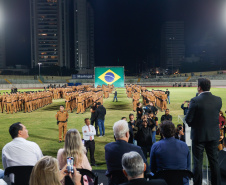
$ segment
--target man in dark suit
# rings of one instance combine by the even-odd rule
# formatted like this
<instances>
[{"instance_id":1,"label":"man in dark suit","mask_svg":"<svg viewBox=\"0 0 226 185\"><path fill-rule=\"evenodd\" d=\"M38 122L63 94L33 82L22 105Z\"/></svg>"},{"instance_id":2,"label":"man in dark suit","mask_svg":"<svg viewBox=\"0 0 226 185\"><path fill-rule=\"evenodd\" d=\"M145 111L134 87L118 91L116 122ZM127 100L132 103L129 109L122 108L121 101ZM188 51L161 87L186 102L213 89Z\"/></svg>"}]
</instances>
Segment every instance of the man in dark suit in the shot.
<instances>
[{"instance_id":1,"label":"man in dark suit","mask_svg":"<svg viewBox=\"0 0 226 185\"><path fill-rule=\"evenodd\" d=\"M218 160L218 144L220 136L219 123L219 113L222 106L222 101L220 97L215 96L211 94L210 90L211 84L210 80L201 77L198 81L198 91L199 95L191 99L188 111L185 119L187 123L191 128L192 150L194 158L194 185L202 185L202 172L203 152L205 148L207 154L210 166L211 172L211 183L214 185L220 184L220 174Z\"/></svg>"},{"instance_id":2,"label":"man in dark suit","mask_svg":"<svg viewBox=\"0 0 226 185\"><path fill-rule=\"evenodd\" d=\"M127 178L129 182L121 184L122 185L162 185L167 185L164 179L157 179L149 181L147 181L144 177L144 172L146 169L146 165L143 160L140 154L136 152L128 152L130 153L125 153L122 158L123 173Z\"/></svg>"},{"instance_id":3,"label":"man in dark suit","mask_svg":"<svg viewBox=\"0 0 226 185\"><path fill-rule=\"evenodd\" d=\"M123 183L128 181L126 177L124 175L122 171L122 165L121 160L124 153L127 153L131 151L135 151L139 153L142 157L145 163L147 163L147 162L142 151L140 147L128 143L129 137L129 131L128 124L125 120L121 120L117 122L115 122L113 127L114 133L115 139L116 137L116 142L108 143L105 147L105 158L107 165L107 169L106 174L108 178L108 184L111 185Z\"/></svg>"}]
</instances>

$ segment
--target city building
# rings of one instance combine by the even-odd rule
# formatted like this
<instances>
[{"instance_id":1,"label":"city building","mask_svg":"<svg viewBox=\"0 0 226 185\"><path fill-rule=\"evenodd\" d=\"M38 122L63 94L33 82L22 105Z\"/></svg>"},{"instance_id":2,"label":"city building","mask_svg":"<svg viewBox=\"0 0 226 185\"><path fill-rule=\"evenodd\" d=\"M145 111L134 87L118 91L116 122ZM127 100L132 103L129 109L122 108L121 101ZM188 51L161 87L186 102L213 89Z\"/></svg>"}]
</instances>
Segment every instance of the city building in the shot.
<instances>
[{"instance_id":1,"label":"city building","mask_svg":"<svg viewBox=\"0 0 226 185\"><path fill-rule=\"evenodd\" d=\"M161 67L170 69L173 73L174 72L179 68L180 68L182 62L183 62L185 54L185 49L184 30L184 22L182 21L173 21L171 22L165 22L162 27L161 36Z\"/></svg>"},{"instance_id":2,"label":"city building","mask_svg":"<svg viewBox=\"0 0 226 185\"><path fill-rule=\"evenodd\" d=\"M1 69L5 68L6 63L5 54L5 33L4 18L4 0L0 0L0 69Z\"/></svg>"},{"instance_id":3,"label":"city building","mask_svg":"<svg viewBox=\"0 0 226 185\"><path fill-rule=\"evenodd\" d=\"M91 3L87 0L31 0L30 7L31 5L31 66L32 68L38 66L38 63L42 63L42 66L55 65L62 67L71 68L75 68L78 70L83 70L90 69L94 67L94 12Z\"/></svg>"},{"instance_id":4,"label":"city building","mask_svg":"<svg viewBox=\"0 0 226 185\"><path fill-rule=\"evenodd\" d=\"M42 65L57 65L61 67L66 66L64 67L70 68L70 64L69 45L68 40L69 42L68 32L69 28L68 19L68 5L66 0L30 0L30 8L31 18L30 16L31 24L31 66L32 68L38 65L38 63L42 63Z\"/></svg>"},{"instance_id":5,"label":"city building","mask_svg":"<svg viewBox=\"0 0 226 185\"><path fill-rule=\"evenodd\" d=\"M79 70L90 69L94 68L94 12L92 6L90 2L86 0L75 0L74 3L74 47L75 59L74 57L75 64L75 68Z\"/></svg>"}]
</instances>

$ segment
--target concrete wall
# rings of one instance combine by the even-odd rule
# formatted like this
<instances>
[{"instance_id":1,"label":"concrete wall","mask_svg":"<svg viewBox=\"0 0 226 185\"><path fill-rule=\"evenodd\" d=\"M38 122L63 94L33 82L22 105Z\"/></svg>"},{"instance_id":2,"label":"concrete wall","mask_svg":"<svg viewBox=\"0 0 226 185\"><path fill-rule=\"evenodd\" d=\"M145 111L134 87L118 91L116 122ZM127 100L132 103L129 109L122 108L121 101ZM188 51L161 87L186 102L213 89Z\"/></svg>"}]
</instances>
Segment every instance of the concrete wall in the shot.
<instances>
[{"instance_id":1,"label":"concrete wall","mask_svg":"<svg viewBox=\"0 0 226 185\"><path fill-rule=\"evenodd\" d=\"M19 89L30 88L39 88L41 89L48 86L49 84L50 83L47 83L43 84L0 84L0 90L5 89L12 89L10 88L15 87ZM172 87L175 82L138 82L140 83L134 82L134 84L136 84L144 86L155 86L159 87L161 86ZM226 88L226 80L211 80L211 85L214 86L225 86ZM93 85L93 83L89 82L88 82L84 80L82 84L85 85ZM53 83L57 85L57 86L59 85L61 86L65 84L66 83ZM197 86L197 80L196 82L192 82L192 86ZM191 83L189 82L185 83L187 84L187 85ZM184 83L185 82L182 82L182 86ZM130 84L129 82L128 84Z\"/></svg>"}]
</instances>

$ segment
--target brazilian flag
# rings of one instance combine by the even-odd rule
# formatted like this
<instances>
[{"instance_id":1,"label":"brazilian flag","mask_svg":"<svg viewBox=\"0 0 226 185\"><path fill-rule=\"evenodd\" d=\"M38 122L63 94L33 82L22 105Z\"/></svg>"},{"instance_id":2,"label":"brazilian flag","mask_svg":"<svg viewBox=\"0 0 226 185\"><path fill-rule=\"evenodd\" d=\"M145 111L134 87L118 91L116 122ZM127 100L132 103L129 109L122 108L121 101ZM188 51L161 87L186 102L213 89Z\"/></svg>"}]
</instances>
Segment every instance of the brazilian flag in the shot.
<instances>
[{"instance_id":1,"label":"brazilian flag","mask_svg":"<svg viewBox=\"0 0 226 185\"><path fill-rule=\"evenodd\" d=\"M103 84L107 85L110 84L110 85L114 84L115 87L124 87L124 67L95 67L95 87L99 86L98 85L102 86Z\"/></svg>"}]
</instances>

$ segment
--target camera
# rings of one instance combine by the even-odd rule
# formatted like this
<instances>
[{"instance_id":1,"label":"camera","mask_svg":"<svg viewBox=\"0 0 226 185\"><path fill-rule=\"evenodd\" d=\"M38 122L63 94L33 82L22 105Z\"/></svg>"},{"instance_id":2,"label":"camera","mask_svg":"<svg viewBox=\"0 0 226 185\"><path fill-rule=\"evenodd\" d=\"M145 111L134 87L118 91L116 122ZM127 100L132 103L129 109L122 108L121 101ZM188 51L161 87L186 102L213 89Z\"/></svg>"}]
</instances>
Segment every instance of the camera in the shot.
<instances>
[{"instance_id":1,"label":"camera","mask_svg":"<svg viewBox=\"0 0 226 185\"><path fill-rule=\"evenodd\" d=\"M182 131L182 127L178 127L179 132L181 129Z\"/></svg>"},{"instance_id":2,"label":"camera","mask_svg":"<svg viewBox=\"0 0 226 185\"><path fill-rule=\"evenodd\" d=\"M74 163L74 158L72 157L67 157L67 169L68 173L72 173L73 175L74 171L73 167Z\"/></svg>"}]
</instances>

